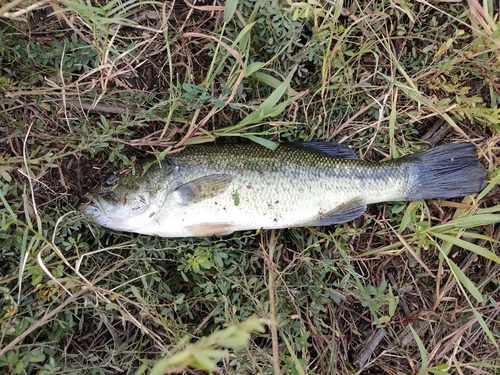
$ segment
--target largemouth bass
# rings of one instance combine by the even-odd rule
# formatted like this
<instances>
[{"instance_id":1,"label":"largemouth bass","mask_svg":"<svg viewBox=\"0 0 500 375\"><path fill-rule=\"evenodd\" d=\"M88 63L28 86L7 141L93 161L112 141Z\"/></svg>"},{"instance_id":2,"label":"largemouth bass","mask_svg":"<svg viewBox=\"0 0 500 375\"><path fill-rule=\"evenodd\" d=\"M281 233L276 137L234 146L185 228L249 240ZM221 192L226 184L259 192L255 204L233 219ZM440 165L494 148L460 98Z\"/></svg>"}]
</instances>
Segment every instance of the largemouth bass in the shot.
<instances>
[{"instance_id":1,"label":"largemouth bass","mask_svg":"<svg viewBox=\"0 0 500 375\"><path fill-rule=\"evenodd\" d=\"M109 177L97 190L90 194L90 202L81 210L98 224L114 230L169 237L223 235L242 230L282 228L330 225L350 221L363 214L369 204L390 201L404 201L458 197L475 193L484 188L486 172L479 162L475 146L467 143L447 144L389 161L375 163L359 160L354 152L345 146L327 142L283 143L274 151L256 144L222 145L202 145L189 147L181 152L168 155L161 163L154 159L141 160L133 169L123 170Z\"/></svg>"}]
</instances>

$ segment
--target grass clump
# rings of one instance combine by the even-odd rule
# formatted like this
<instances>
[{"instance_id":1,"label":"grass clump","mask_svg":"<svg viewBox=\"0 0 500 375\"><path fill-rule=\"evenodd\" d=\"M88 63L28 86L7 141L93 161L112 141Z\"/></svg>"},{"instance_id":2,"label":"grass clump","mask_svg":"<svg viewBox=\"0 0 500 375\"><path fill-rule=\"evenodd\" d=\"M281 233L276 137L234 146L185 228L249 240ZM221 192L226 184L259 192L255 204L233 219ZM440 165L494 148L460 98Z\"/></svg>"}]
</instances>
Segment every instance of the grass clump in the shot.
<instances>
[{"instance_id":1,"label":"grass clump","mask_svg":"<svg viewBox=\"0 0 500 375\"><path fill-rule=\"evenodd\" d=\"M167 372L256 374L411 373L496 373L500 372L498 303L500 286L498 158L499 120L498 10L492 4L407 2L241 1L224 4L136 1L86 2L66 0L29 5L16 1L0 6L0 124L0 370L7 374L99 374ZM370 207L367 213L353 222L326 228L298 228L276 232L252 231L219 238L169 239L110 232L93 225L76 210L82 196L112 171L128 166L146 154L164 155L189 144L232 141L236 136L271 147L280 141L334 140L349 144L363 159L376 160L398 157L434 144L465 140L476 143L481 160L489 172L487 188L478 195L458 200L382 204Z\"/></svg>"}]
</instances>

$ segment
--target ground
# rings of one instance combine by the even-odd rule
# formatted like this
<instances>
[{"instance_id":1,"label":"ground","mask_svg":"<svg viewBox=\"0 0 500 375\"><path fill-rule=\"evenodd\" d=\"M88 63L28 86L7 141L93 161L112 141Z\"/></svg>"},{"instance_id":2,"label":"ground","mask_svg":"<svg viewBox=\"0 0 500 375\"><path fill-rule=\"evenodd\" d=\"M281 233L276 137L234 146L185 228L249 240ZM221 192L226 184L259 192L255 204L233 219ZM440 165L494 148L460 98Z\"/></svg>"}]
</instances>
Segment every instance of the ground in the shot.
<instances>
[{"instance_id":1,"label":"ground","mask_svg":"<svg viewBox=\"0 0 500 375\"><path fill-rule=\"evenodd\" d=\"M0 284L0 370L6 374L67 374L204 373L207 369L215 374L489 374L500 373L500 260L499 117L500 79L498 5L489 1L417 2L379 0L375 2L292 1L162 2L133 0L104 2L65 0L35 3L19 1L0 3ZM335 141L348 145L364 160L383 161L449 142L471 142L477 146L480 161L488 171L487 186L482 192L466 198L371 205L363 216L352 222L329 227L247 232L220 237L171 239L113 232L96 226L78 211L83 196L114 171L133 166L136 159L148 155L163 157L188 145L206 142L277 142L310 140Z\"/></svg>"}]
</instances>

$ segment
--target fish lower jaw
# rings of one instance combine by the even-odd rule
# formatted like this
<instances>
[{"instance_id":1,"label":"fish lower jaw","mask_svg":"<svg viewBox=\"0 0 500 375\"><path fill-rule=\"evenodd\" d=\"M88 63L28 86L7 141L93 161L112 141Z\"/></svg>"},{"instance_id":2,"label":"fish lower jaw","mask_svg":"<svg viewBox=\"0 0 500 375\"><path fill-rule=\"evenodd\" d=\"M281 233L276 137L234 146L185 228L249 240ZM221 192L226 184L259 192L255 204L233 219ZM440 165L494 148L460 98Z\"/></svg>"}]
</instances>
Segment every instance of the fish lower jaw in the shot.
<instances>
[{"instance_id":1,"label":"fish lower jaw","mask_svg":"<svg viewBox=\"0 0 500 375\"><path fill-rule=\"evenodd\" d=\"M133 216L127 215L127 213L120 213L106 214L101 212L99 215L94 215L92 218L94 222L106 228L118 231L133 232L140 233L141 228L146 228L152 224L154 217L154 212L144 212L139 215Z\"/></svg>"}]
</instances>

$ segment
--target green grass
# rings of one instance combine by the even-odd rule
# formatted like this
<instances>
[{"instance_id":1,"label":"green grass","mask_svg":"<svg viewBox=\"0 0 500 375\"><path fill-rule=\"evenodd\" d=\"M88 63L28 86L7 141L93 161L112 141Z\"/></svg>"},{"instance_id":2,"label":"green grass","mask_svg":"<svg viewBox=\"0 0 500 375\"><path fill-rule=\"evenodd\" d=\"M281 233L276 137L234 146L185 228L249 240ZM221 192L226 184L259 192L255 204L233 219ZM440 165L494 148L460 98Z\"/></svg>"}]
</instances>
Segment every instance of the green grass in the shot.
<instances>
[{"instance_id":1,"label":"green grass","mask_svg":"<svg viewBox=\"0 0 500 375\"><path fill-rule=\"evenodd\" d=\"M191 9L181 1L171 10L167 4L150 1L89 2L66 0L41 7L18 1L0 5L0 373L11 374L203 373L204 369L215 374L349 374L500 373L500 270L499 129L500 82L498 10L493 2L443 3L414 2L234 1L224 7L203 1ZM392 159L439 143L470 141L477 144L481 161L488 170L488 185L481 194L456 200L378 204L354 222L328 227L237 233L227 237L170 239L111 232L95 226L77 210L81 197L112 171L132 165L137 158L150 154L162 156L190 144L233 141L236 136L271 147L282 141L335 140L349 145L363 158L370 160Z\"/></svg>"}]
</instances>

